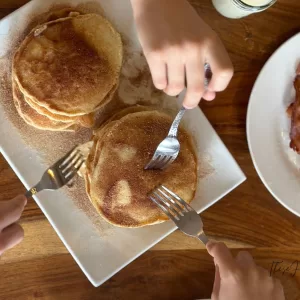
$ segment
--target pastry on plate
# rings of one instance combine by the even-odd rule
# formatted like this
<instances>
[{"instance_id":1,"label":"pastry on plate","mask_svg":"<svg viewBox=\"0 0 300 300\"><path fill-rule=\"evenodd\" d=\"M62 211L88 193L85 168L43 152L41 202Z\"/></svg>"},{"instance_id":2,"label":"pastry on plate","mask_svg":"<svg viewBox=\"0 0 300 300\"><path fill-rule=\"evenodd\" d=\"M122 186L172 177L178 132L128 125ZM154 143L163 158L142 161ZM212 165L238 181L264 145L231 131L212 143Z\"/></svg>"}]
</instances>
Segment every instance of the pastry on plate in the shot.
<instances>
[{"instance_id":1,"label":"pastry on plate","mask_svg":"<svg viewBox=\"0 0 300 300\"><path fill-rule=\"evenodd\" d=\"M67 123L71 126L76 124L86 127L92 127L94 123L94 113L110 101L113 97L118 85L123 54L121 37L108 20L98 14L81 14L70 13L69 17L62 18L42 24L32 30L23 41L14 55L12 67L12 77L15 91L23 94L22 100L38 114L50 120L44 128L35 123L29 109L20 114L28 124L28 119L32 119L31 125L41 129L59 130L56 124ZM14 102L20 102L18 98Z\"/></svg>"},{"instance_id":2,"label":"pastry on plate","mask_svg":"<svg viewBox=\"0 0 300 300\"><path fill-rule=\"evenodd\" d=\"M197 182L197 162L192 141L189 135L184 129L180 128L179 133L179 138L181 149L179 156L170 167L165 170L144 170L144 167L151 158L158 144L167 134L173 119L165 113L149 108L133 107L120 112L95 132L92 148L86 164L86 171L85 178L87 192L91 201L100 215L110 223L122 227L139 227L164 222L167 218L147 197L147 193L161 182L189 203L193 200Z\"/></svg>"}]
</instances>

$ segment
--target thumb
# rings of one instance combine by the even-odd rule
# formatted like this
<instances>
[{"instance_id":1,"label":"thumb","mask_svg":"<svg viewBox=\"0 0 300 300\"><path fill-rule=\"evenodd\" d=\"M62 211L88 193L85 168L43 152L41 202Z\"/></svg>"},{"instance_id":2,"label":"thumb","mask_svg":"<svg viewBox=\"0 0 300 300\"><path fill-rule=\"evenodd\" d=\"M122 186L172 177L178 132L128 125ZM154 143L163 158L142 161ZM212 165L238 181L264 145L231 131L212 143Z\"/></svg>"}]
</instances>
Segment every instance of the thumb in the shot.
<instances>
[{"instance_id":1,"label":"thumb","mask_svg":"<svg viewBox=\"0 0 300 300\"><path fill-rule=\"evenodd\" d=\"M215 265L219 265L218 266L220 277L221 279L227 277L234 272L235 266L236 268L236 263L230 251L224 243L214 242L210 241L207 245L207 249L209 254L214 258Z\"/></svg>"}]
</instances>

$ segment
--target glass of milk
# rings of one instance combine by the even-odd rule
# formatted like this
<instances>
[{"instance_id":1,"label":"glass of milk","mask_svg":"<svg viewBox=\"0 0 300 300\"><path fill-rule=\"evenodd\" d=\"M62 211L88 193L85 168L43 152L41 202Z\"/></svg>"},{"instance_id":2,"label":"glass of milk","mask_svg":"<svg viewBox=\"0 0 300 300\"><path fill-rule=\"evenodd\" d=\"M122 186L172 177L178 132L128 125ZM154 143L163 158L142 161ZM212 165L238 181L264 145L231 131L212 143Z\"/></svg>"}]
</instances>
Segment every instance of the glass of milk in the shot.
<instances>
[{"instance_id":1,"label":"glass of milk","mask_svg":"<svg viewBox=\"0 0 300 300\"><path fill-rule=\"evenodd\" d=\"M212 0L214 6L219 13L226 17L231 18L241 18L249 15L255 13L260 12L268 8L274 4L277 0Z\"/></svg>"}]
</instances>

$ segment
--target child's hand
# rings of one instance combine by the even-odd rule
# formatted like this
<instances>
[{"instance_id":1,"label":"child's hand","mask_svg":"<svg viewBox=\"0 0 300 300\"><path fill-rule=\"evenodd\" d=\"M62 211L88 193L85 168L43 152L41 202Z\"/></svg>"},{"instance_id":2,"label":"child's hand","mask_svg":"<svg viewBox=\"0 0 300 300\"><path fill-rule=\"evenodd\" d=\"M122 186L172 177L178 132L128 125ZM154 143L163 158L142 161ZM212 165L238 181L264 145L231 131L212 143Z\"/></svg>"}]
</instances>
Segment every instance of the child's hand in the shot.
<instances>
[{"instance_id":1,"label":"child's hand","mask_svg":"<svg viewBox=\"0 0 300 300\"><path fill-rule=\"evenodd\" d=\"M22 227L16 223L19 219L27 202L26 196L19 196L9 201L1 201L0 204L0 256L4 251L13 247L23 240L24 233Z\"/></svg>"},{"instance_id":2,"label":"child's hand","mask_svg":"<svg viewBox=\"0 0 300 300\"><path fill-rule=\"evenodd\" d=\"M285 298L282 286L279 280L271 277L268 271L261 267L256 265L252 257L248 252L244 251L239 252L236 258L234 258L228 248L223 243L209 242L207 245L207 249L210 255L214 257L214 261L216 266L215 280L212 295L212 300L274 300L284 300Z\"/></svg>"},{"instance_id":3,"label":"child's hand","mask_svg":"<svg viewBox=\"0 0 300 300\"><path fill-rule=\"evenodd\" d=\"M186 0L131 0L139 38L145 55L149 65L154 84L157 88L163 90L169 95L173 96L177 95L184 89L186 80L187 88L187 93L183 103L186 108L194 108L199 102L202 97L207 100L213 100L215 97L215 93L225 89L229 83L233 75L233 67L229 57L221 41L213 30L200 18L196 12ZM206 92L204 86L204 65L206 61L210 65L213 75L212 79Z\"/></svg>"}]
</instances>

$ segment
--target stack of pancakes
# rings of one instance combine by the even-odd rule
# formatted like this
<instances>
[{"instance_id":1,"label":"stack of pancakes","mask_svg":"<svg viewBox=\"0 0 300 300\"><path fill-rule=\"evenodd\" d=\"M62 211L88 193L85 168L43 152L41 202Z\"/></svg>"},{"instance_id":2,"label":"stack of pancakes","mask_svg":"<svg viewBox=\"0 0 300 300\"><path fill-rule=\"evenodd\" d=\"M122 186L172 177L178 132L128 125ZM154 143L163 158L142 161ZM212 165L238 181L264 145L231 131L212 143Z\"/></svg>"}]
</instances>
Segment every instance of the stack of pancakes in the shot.
<instances>
[{"instance_id":1,"label":"stack of pancakes","mask_svg":"<svg viewBox=\"0 0 300 300\"><path fill-rule=\"evenodd\" d=\"M14 55L12 68L13 98L18 112L25 122L39 129L58 131L73 131L79 126L92 127L94 123L94 113L111 100L117 88L122 61L122 43L121 38L109 21L100 15L72 13L63 18L65 11L57 16L61 17L40 25L32 30L23 41Z\"/></svg>"},{"instance_id":2,"label":"stack of pancakes","mask_svg":"<svg viewBox=\"0 0 300 300\"><path fill-rule=\"evenodd\" d=\"M100 215L110 223L122 227L140 227L165 221L167 217L147 198L147 194L158 184L163 184L184 199L188 203L192 201L195 193L197 181L197 161L191 140L186 131L180 128L179 133L179 138L181 149L179 156L170 167L165 170L144 170L144 166L149 162L157 146L166 136L172 122L171 117L153 108L137 106L122 110L109 119L101 128L96 131L93 140L93 145L86 163L86 172L85 177L86 189L91 201Z\"/></svg>"}]
</instances>

